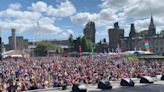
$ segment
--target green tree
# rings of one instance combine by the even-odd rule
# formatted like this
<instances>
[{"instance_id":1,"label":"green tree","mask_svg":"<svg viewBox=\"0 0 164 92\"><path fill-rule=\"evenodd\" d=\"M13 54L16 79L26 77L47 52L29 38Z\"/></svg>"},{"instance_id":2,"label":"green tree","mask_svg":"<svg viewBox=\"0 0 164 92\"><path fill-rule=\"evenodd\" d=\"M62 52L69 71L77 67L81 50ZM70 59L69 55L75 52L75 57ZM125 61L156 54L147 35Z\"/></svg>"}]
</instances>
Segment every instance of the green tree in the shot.
<instances>
[{"instance_id":1,"label":"green tree","mask_svg":"<svg viewBox=\"0 0 164 92\"><path fill-rule=\"evenodd\" d=\"M46 45L40 44L39 43L35 49L35 55L38 56L46 56L47 54L47 49Z\"/></svg>"},{"instance_id":2,"label":"green tree","mask_svg":"<svg viewBox=\"0 0 164 92\"><path fill-rule=\"evenodd\" d=\"M38 56L46 56L47 55L47 51L49 50L53 50L51 49L56 50L59 52L62 52L63 50L63 49L55 44L52 43L48 41L42 41L38 43L36 48L35 49L35 55Z\"/></svg>"},{"instance_id":3,"label":"green tree","mask_svg":"<svg viewBox=\"0 0 164 92\"><path fill-rule=\"evenodd\" d=\"M73 42L74 46L74 51L79 51L79 46L81 46L81 37L77 37Z\"/></svg>"},{"instance_id":4,"label":"green tree","mask_svg":"<svg viewBox=\"0 0 164 92\"><path fill-rule=\"evenodd\" d=\"M79 51L79 46L81 46L83 52L91 52L93 47L93 43L84 36L83 37L79 37L77 38L73 41L74 45L75 52L76 51L80 52Z\"/></svg>"},{"instance_id":5,"label":"green tree","mask_svg":"<svg viewBox=\"0 0 164 92\"><path fill-rule=\"evenodd\" d=\"M73 40L73 35L71 34L68 39L69 43L69 46L73 46L73 42L74 38Z\"/></svg>"},{"instance_id":6,"label":"green tree","mask_svg":"<svg viewBox=\"0 0 164 92\"><path fill-rule=\"evenodd\" d=\"M150 31L146 30L143 30L138 33L139 35L139 36L143 37L148 35L149 33L148 32Z\"/></svg>"},{"instance_id":7,"label":"green tree","mask_svg":"<svg viewBox=\"0 0 164 92\"><path fill-rule=\"evenodd\" d=\"M88 52L89 50L89 45L88 41L84 35L81 40L81 45L83 52Z\"/></svg>"}]
</instances>

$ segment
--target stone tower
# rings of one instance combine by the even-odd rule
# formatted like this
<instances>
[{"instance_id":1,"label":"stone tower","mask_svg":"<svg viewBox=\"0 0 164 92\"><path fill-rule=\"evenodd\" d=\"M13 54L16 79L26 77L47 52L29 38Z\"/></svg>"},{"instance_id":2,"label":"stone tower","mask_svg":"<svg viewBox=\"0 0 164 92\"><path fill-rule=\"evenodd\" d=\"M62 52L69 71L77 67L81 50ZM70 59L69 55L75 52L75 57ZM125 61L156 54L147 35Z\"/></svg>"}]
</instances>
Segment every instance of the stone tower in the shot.
<instances>
[{"instance_id":1,"label":"stone tower","mask_svg":"<svg viewBox=\"0 0 164 92\"><path fill-rule=\"evenodd\" d=\"M149 35L150 37L156 35L156 28L154 24L153 16L151 14L151 18L149 28Z\"/></svg>"},{"instance_id":2,"label":"stone tower","mask_svg":"<svg viewBox=\"0 0 164 92\"><path fill-rule=\"evenodd\" d=\"M17 49L16 44L16 30L15 29L11 29L12 35L12 49L15 50Z\"/></svg>"},{"instance_id":3,"label":"stone tower","mask_svg":"<svg viewBox=\"0 0 164 92\"><path fill-rule=\"evenodd\" d=\"M85 37L94 43L95 43L95 34L96 30L95 27L95 23L91 21L87 23L83 31Z\"/></svg>"},{"instance_id":4,"label":"stone tower","mask_svg":"<svg viewBox=\"0 0 164 92\"><path fill-rule=\"evenodd\" d=\"M134 24L131 24L129 36L131 38L136 37L136 33Z\"/></svg>"},{"instance_id":5,"label":"stone tower","mask_svg":"<svg viewBox=\"0 0 164 92\"><path fill-rule=\"evenodd\" d=\"M116 51L116 50L118 46L118 45L122 44L121 43L120 39L124 38L124 29L120 29L119 26L118 22L115 22L114 24L114 28L108 30L109 39L109 43L110 51Z\"/></svg>"}]
</instances>

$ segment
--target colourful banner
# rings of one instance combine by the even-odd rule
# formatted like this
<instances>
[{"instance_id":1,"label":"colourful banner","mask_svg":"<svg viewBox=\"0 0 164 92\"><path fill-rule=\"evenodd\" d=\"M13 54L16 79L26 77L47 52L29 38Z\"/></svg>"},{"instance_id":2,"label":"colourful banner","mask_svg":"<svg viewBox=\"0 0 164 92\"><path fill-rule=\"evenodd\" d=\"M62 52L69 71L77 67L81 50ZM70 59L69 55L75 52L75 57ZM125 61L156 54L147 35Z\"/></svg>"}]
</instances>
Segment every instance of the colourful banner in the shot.
<instances>
[{"instance_id":1,"label":"colourful banner","mask_svg":"<svg viewBox=\"0 0 164 92\"><path fill-rule=\"evenodd\" d=\"M144 46L147 52L150 52L149 44L149 40L145 39L147 40L144 40Z\"/></svg>"},{"instance_id":2,"label":"colourful banner","mask_svg":"<svg viewBox=\"0 0 164 92\"><path fill-rule=\"evenodd\" d=\"M143 46L145 46L145 48L149 48L149 44L147 43Z\"/></svg>"},{"instance_id":3,"label":"colourful banner","mask_svg":"<svg viewBox=\"0 0 164 92\"><path fill-rule=\"evenodd\" d=\"M92 56L94 53L94 47L92 47Z\"/></svg>"}]
</instances>

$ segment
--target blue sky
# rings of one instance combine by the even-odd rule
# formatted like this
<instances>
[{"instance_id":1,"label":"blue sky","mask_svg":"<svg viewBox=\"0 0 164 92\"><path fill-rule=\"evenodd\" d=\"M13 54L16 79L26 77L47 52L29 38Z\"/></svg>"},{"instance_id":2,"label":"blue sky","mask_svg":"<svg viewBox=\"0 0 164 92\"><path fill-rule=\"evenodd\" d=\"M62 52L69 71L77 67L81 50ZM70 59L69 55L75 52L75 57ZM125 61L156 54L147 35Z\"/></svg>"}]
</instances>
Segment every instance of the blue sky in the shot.
<instances>
[{"instance_id":1,"label":"blue sky","mask_svg":"<svg viewBox=\"0 0 164 92\"><path fill-rule=\"evenodd\" d=\"M114 22L118 21L121 28L125 29L125 36L128 36L130 24L135 22L136 31L140 31L148 28L151 13L153 13L154 20L157 27L157 34L163 29L164 19L163 14L164 16L164 11L160 9L164 8L164 0L160 0L157 3L156 0L1 0L0 11L0 29L2 38L5 43L8 43L8 38L11 34L11 28L15 28L17 31L17 36L23 36L31 41L39 40L44 39L68 39L69 35L73 34L74 38L83 35L83 31L85 24L89 21L94 21L96 25L96 43L104 38L106 38L108 42L108 35L107 30L113 27ZM146 5L149 4L149 6Z\"/></svg>"}]
</instances>

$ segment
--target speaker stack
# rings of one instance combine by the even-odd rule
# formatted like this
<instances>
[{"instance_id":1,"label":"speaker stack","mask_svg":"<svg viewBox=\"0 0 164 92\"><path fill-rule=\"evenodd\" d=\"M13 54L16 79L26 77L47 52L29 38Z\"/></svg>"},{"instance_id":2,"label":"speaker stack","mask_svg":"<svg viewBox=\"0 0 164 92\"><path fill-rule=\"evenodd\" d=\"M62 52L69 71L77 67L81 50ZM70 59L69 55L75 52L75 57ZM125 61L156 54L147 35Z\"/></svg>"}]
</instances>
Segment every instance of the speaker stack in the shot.
<instances>
[{"instance_id":1,"label":"speaker stack","mask_svg":"<svg viewBox=\"0 0 164 92\"><path fill-rule=\"evenodd\" d=\"M73 84L72 91L73 92L87 92L87 88L86 88L85 84Z\"/></svg>"},{"instance_id":2,"label":"speaker stack","mask_svg":"<svg viewBox=\"0 0 164 92\"><path fill-rule=\"evenodd\" d=\"M121 80L120 85L123 86L129 86L133 87L135 85L134 81L129 78L125 78Z\"/></svg>"},{"instance_id":3,"label":"speaker stack","mask_svg":"<svg viewBox=\"0 0 164 92\"><path fill-rule=\"evenodd\" d=\"M102 80L98 82L98 88L104 90L108 89L112 89L112 85L111 85L110 81L106 80Z\"/></svg>"},{"instance_id":4,"label":"speaker stack","mask_svg":"<svg viewBox=\"0 0 164 92\"><path fill-rule=\"evenodd\" d=\"M143 76L142 78L141 76L140 83L154 83L153 79L149 76Z\"/></svg>"},{"instance_id":5,"label":"speaker stack","mask_svg":"<svg viewBox=\"0 0 164 92\"><path fill-rule=\"evenodd\" d=\"M164 80L164 75L162 75L161 78L161 80Z\"/></svg>"}]
</instances>

